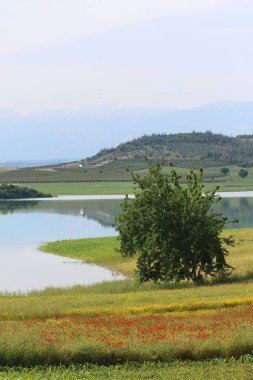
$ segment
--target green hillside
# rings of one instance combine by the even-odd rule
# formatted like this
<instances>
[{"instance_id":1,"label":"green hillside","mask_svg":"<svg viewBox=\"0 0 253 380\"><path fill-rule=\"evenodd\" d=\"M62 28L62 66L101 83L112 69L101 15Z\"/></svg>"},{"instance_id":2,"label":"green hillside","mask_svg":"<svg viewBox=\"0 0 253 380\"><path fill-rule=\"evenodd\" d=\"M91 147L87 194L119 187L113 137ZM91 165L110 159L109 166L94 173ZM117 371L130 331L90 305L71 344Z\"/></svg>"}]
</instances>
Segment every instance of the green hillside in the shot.
<instances>
[{"instance_id":1,"label":"green hillside","mask_svg":"<svg viewBox=\"0 0 253 380\"><path fill-rule=\"evenodd\" d=\"M102 150L96 155L87 159L82 162L84 166L100 165L117 160L126 160L138 162L143 161L144 157L157 160L162 158L166 161L173 162L175 166L190 167L228 165L236 165L244 167L253 167L253 135L243 135L235 137L231 137L220 134L214 134L208 131L204 133L197 132L173 134L168 135L164 134L154 134L150 136L146 136L121 144L115 148Z\"/></svg>"},{"instance_id":2,"label":"green hillside","mask_svg":"<svg viewBox=\"0 0 253 380\"><path fill-rule=\"evenodd\" d=\"M77 182L116 181L131 181L131 175L127 171L127 167L131 170L145 170L147 167L146 157L152 160L159 160L163 159L165 164L172 162L177 168L191 168L195 169L202 167L207 169L205 172L207 177L212 180L227 180L228 178L220 173L220 167L225 166L237 168L235 170L238 174L238 167L253 168L253 135L243 135L235 137L231 137L220 134L214 134L208 131L204 133L197 132L173 134L168 135L160 134L144 136L122 144L114 148L108 149L104 149L94 156L86 158L78 162L67 163L59 165L18 169L12 169L0 168L0 183Z\"/></svg>"}]
</instances>

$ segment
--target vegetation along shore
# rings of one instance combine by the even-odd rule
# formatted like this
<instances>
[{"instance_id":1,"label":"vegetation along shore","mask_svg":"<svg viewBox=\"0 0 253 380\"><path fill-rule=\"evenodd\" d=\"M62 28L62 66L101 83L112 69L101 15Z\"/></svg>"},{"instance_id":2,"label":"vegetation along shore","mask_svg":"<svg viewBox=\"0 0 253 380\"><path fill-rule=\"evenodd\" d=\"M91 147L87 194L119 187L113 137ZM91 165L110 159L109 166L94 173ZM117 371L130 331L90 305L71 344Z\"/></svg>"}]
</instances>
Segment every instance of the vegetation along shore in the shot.
<instances>
[{"instance_id":1,"label":"vegetation along shore","mask_svg":"<svg viewBox=\"0 0 253 380\"><path fill-rule=\"evenodd\" d=\"M27 187L23 187L11 184L0 184L0 199L18 199L23 198L21 199L32 198L47 198L53 197L51 196L53 195L44 193L32 188Z\"/></svg>"}]
</instances>

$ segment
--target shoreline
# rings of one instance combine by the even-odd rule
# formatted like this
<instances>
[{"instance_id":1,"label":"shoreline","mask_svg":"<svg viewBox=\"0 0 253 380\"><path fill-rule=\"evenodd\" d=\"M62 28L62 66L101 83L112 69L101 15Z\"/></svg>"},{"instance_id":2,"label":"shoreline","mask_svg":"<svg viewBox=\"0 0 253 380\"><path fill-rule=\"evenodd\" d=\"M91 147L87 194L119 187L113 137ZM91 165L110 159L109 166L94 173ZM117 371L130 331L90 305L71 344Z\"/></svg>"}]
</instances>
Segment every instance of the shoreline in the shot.
<instances>
[{"instance_id":1,"label":"shoreline","mask_svg":"<svg viewBox=\"0 0 253 380\"><path fill-rule=\"evenodd\" d=\"M59 195L51 197L39 198L31 198L9 199L0 199L1 202L8 201L55 201L78 200L122 200L124 199L126 195L124 194L100 194L80 195L76 195L72 194L74 195ZM253 191L220 191L216 194L222 197L220 198L240 198L247 197L252 198L253 196ZM134 194L127 194L129 198L134 198Z\"/></svg>"}]
</instances>

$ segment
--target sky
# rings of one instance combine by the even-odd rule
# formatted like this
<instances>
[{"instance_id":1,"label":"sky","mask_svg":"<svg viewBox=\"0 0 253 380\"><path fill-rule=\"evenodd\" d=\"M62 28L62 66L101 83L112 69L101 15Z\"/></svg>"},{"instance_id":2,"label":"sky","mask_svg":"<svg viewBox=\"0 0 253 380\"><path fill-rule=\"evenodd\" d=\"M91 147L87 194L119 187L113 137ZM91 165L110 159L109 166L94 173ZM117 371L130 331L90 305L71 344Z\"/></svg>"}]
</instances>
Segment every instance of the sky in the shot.
<instances>
[{"instance_id":1,"label":"sky","mask_svg":"<svg viewBox=\"0 0 253 380\"><path fill-rule=\"evenodd\" d=\"M186 108L219 101L253 101L253 0L247 0L0 0L0 110L13 110L23 115L48 110L74 110L105 106L124 108L158 108L163 107Z\"/></svg>"}]
</instances>

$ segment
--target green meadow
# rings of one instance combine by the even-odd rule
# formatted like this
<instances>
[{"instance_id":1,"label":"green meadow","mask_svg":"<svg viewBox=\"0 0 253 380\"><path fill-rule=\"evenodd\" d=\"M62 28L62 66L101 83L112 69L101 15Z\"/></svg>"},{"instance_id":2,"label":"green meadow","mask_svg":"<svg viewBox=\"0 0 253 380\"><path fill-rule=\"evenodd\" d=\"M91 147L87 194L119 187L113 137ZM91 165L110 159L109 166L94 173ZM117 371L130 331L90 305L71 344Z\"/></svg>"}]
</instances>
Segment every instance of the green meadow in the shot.
<instances>
[{"instance_id":1,"label":"green meadow","mask_svg":"<svg viewBox=\"0 0 253 380\"><path fill-rule=\"evenodd\" d=\"M58 366L36 366L32 368L0 368L0 379L13 380L13 379L26 380L40 380L44 379L55 380L128 380L136 379L143 380L163 380L167 379L172 380L185 380L191 378L198 380L205 378L212 380L229 380L233 379L244 380L248 380L252 379L253 360L251 356L246 356L239 359L218 359L206 361L199 361L195 362L187 361L176 361L172 363L148 363L143 364L129 363L121 365L108 366L88 365L90 364L80 365Z\"/></svg>"},{"instance_id":2,"label":"green meadow","mask_svg":"<svg viewBox=\"0 0 253 380\"><path fill-rule=\"evenodd\" d=\"M133 184L130 182L106 182L73 182L65 183L61 182L43 183L26 183L26 186L39 190L45 193L49 193L55 195L103 195L127 194L133 193Z\"/></svg>"},{"instance_id":3,"label":"green meadow","mask_svg":"<svg viewBox=\"0 0 253 380\"><path fill-rule=\"evenodd\" d=\"M0 168L0 183L20 183L21 186L27 186L42 192L57 195L91 195L128 194L133 192L133 186L130 175L127 171L127 165L132 170L141 174L147 172L147 169L143 168L143 164L139 166L130 162L121 166L118 162L116 167L90 169L85 169L77 167L61 168L46 168L42 169L38 168L10 169L6 169ZM253 189L253 168L247 168L249 175L245 178L241 178L238 174L241 167L233 165L231 166L226 166L229 170L229 175L222 175L220 172L221 166L213 166L205 167L205 174L204 183L208 186L220 186L220 191L245 191ZM177 167L176 169L183 179L189 171L189 168ZM168 166L163 170L169 170Z\"/></svg>"},{"instance_id":4,"label":"green meadow","mask_svg":"<svg viewBox=\"0 0 253 380\"><path fill-rule=\"evenodd\" d=\"M48 182L27 182L26 185L39 191L56 195L99 195L122 194L129 194L133 193L134 185L129 179L125 181L112 179L109 177L105 180L74 182L54 182L54 177ZM228 166L229 170L229 175L225 176L220 176L220 167L210 167L205 169L205 178L204 182L207 187L219 186L221 191L246 191L253 190L253 169L248 167L248 177L244 178L240 178L238 174L240 168L236 166ZM189 169L183 168L176 168L178 173L184 178L189 171ZM141 169L137 172L143 174L147 172L147 169ZM168 168L163 169L168 171Z\"/></svg>"}]
</instances>

